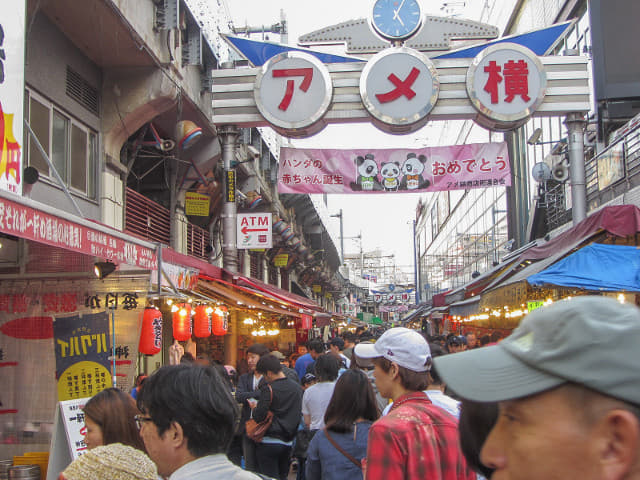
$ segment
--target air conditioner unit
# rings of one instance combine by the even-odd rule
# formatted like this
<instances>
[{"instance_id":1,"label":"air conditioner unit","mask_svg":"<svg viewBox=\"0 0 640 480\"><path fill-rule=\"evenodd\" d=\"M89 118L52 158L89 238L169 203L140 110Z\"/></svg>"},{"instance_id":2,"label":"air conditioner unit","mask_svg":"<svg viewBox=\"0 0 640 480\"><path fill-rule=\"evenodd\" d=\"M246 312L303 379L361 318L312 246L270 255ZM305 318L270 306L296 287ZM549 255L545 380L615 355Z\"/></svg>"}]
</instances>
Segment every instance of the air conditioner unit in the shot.
<instances>
[{"instance_id":1,"label":"air conditioner unit","mask_svg":"<svg viewBox=\"0 0 640 480\"><path fill-rule=\"evenodd\" d=\"M555 181L562 183L569 179L569 170L567 158L563 156L558 159L558 160L554 161L552 167L551 171L552 177Z\"/></svg>"}]
</instances>

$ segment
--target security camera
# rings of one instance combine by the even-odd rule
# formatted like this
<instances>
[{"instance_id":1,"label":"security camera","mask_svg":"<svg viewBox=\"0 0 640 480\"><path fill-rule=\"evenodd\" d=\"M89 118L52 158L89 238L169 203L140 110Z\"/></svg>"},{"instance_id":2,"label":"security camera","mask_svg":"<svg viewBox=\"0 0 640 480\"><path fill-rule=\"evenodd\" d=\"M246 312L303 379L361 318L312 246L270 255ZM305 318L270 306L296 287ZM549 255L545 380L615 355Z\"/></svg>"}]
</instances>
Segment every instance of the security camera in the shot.
<instances>
[{"instance_id":1,"label":"security camera","mask_svg":"<svg viewBox=\"0 0 640 480\"><path fill-rule=\"evenodd\" d=\"M250 145L247 146L247 151L248 155L254 159L256 159L260 157L260 153L254 146Z\"/></svg>"}]
</instances>

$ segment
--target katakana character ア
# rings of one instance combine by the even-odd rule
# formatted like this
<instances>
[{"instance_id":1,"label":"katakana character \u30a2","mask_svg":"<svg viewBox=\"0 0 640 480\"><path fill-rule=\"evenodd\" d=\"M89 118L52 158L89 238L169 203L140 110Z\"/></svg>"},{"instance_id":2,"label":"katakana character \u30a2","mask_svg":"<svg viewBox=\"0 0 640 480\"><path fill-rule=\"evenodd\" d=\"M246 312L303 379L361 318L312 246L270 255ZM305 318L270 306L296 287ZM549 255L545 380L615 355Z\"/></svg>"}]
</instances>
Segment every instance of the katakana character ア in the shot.
<instances>
[{"instance_id":1,"label":"katakana character \u30a2","mask_svg":"<svg viewBox=\"0 0 640 480\"><path fill-rule=\"evenodd\" d=\"M411 89L411 87L418 77L421 71L414 66L405 80L400 80L395 74L391 73L388 77L389 80L396 88L384 94L375 94L376 97L380 103L387 103L395 100L405 95L409 101L417 94Z\"/></svg>"},{"instance_id":2,"label":"katakana character \u30a2","mask_svg":"<svg viewBox=\"0 0 640 480\"><path fill-rule=\"evenodd\" d=\"M528 76L529 72L527 63L523 60L516 62L510 59L504 66L503 72L505 81L505 101L510 103L517 94L527 103L530 99L528 92Z\"/></svg>"},{"instance_id":3,"label":"katakana character \u30a2","mask_svg":"<svg viewBox=\"0 0 640 480\"><path fill-rule=\"evenodd\" d=\"M484 72L489 74L487 81L484 87L484 91L485 91L491 95L491 103L494 104L499 102L499 96L498 85L503 79L500 73L502 68L494 61L490 61L488 66L484 67Z\"/></svg>"},{"instance_id":4,"label":"katakana character \u30a2","mask_svg":"<svg viewBox=\"0 0 640 480\"><path fill-rule=\"evenodd\" d=\"M284 78L289 77L302 76L303 80L299 87L303 92L307 92L311 84L313 77L313 68L294 68L290 69L274 69L271 75L275 78ZM294 80L287 80L285 93L283 98L278 107L281 110L286 111L290 105L292 100L294 89Z\"/></svg>"}]
</instances>

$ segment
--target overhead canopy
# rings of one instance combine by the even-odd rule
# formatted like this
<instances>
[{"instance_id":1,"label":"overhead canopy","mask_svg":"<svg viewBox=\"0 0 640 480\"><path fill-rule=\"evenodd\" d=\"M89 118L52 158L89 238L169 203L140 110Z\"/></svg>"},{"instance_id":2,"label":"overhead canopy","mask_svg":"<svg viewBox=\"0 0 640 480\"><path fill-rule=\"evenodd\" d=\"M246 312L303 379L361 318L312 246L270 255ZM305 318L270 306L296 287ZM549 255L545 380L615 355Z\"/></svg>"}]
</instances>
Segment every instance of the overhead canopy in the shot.
<instances>
[{"instance_id":1,"label":"overhead canopy","mask_svg":"<svg viewBox=\"0 0 640 480\"><path fill-rule=\"evenodd\" d=\"M537 286L547 284L562 286L583 288L589 290L614 291L640 291L640 249L634 246L610 245L594 243L585 247L557 262L541 272L528 277L527 281L532 285Z\"/></svg>"},{"instance_id":2,"label":"overhead canopy","mask_svg":"<svg viewBox=\"0 0 640 480\"><path fill-rule=\"evenodd\" d=\"M242 286L269 296L304 309L314 311L320 311L321 307L311 300L277 287L255 279L238 275L234 275L234 279L237 286Z\"/></svg>"}]
</instances>

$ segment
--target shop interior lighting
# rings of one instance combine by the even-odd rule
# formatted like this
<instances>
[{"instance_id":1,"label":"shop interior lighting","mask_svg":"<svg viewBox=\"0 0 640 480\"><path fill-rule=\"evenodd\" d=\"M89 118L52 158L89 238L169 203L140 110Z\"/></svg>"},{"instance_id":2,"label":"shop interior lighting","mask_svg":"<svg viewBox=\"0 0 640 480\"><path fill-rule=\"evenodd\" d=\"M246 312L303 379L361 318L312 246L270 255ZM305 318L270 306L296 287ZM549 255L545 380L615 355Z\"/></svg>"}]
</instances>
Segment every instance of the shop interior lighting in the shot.
<instances>
[{"instance_id":1,"label":"shop interior lighting","mask_svg":"<svg viewBox=\"0 0 640 480\"><path fill-rule=\"evenodd\" d=\"M94 265L94 273L97 278L103 279L116 270L116 266L113 262L107 261L105 262L96 262Z\"/></svg>"}]
</instances>

